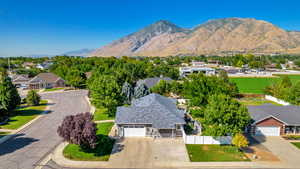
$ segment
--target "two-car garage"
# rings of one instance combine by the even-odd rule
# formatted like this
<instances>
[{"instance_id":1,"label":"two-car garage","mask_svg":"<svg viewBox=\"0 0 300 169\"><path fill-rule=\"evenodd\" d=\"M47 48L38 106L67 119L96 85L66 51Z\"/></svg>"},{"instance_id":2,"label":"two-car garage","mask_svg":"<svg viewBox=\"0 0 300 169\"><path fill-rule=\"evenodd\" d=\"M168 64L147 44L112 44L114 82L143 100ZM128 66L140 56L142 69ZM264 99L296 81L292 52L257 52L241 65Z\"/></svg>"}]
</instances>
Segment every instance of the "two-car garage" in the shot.
<instances>
[{"instance_id":1,"label":"two-car garage","mask_svg":"<svg viewBox=\"0 0 300 169\"><path fill-rule=\"evenodd\" d=\"M146 136L146 130L145 126L141 125L125 125L127 126L123 126L123 136L126 137L142 137Z\"/></svg>"},{"instance_id":2,"label":"two-car garage","mask_svg":"<svg viewBox=\"0 0 300 169\"><path fill-rule=\"evenodd\" d=\"M280 136L280 127L276 126L258 126L256 127L255 128L255 135L260 136Z\"/></svg>"}]
</instances>

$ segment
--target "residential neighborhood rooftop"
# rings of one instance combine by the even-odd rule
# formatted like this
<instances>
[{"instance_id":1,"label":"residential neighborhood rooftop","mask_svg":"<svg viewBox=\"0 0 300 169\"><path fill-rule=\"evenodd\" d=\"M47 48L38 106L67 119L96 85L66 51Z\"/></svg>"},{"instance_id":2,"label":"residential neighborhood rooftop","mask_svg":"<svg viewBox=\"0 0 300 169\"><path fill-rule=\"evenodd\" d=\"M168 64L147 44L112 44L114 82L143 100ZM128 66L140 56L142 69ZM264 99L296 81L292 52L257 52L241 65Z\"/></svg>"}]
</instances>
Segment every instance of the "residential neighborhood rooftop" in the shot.
<instances>
[{"instance_id":1,"label":"residential neighborhood rooftop","mask_svg":"<svg viewBox=\"0 0 300 169\"><path fill-rule=\"evenodd\" d=\"M117 108L116 117L116 124L152 124L152 126L156 128L167 129L174 129L176 124L185 124L184 117L185 113L183 110L179 110L176 106L176 100L153 93L153 94L148 95L139 99L133 101L131 106L123 106Z\"/></svg>"},{"instance_id":2,"label":"residential neighborhood rooftop","mask_svg":"<svg viewBox=\"0 0 300 169\"><path fill-rule=\"evenodd\" d=\"M154 77L152 78L148 78L141 80L137 81L137 85L144 84L145 84L147 88L151 88L157 84L157 82L158 84L160 80L171 81L172 81L172 79L168 77Z\"/></svg>"},{"instance_id":3,"label":"residential neighborhood rooftop","mask_svg":"<svg viewBox=\"0 0 300 169\"><path fill-rule=\"evenodd\" d=\"M281 121L287 125L300 125L300 106L296 106L292 105L288 106L280 106L269 104L263 104L265 105L255 106L248 106L248 109L252 118L255 122L258 122L270 117L273 117L280 121Z\"/></svg>"}]
</instances>

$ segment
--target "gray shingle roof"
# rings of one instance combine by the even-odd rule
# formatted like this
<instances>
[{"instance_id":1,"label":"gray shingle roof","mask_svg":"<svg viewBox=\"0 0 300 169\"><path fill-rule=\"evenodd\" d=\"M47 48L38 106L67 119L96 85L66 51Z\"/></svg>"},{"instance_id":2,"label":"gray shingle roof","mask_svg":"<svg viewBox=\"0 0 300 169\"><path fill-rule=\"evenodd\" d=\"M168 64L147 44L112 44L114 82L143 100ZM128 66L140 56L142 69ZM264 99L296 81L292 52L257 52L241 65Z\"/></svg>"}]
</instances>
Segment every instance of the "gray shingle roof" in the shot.
<instances>
[{"instance_id":1,"label":"gray shingle roof","mask_svg":"<svg viewBox=\"0 0 300 169\"><path fill-rule=\"evenodd\" d=\"M29 81L29 83L36 83L43 82L50 83L54 83L62 78L60 78L60 77L52 73L41 73L39 74Z\"/></svg>"},{"instance_id":2,"label":"gray shingle roof","mask_svg":"<svg viewBox=\"0 0 300 169\"><path fill-rule=\"evenodd\" d=\"M147 85L145 86L150 89L151 88L157 84L160 80L171 81L172 81L172 79L168 77L154 77L152 78L147 78L142 80L138 80L137 83L137 85L143 84Z\"/></svg>"},{"instance_id":3,"label":"gray shingle roof","mask_svg":"<svg viewBox=\"0 0 300 169\"><path fill-rule=\"evenodd\" d=\"M288 106L279 106L268 104L264 104L266 105L254 106L248 106L248 109L252 118L255 122L260 121L268 117L272 116L283 122L288 125L300 125L300 106L296 106L292 105Z\"/></svg>"},{"instance_id":4,"label":"gray shingle roof","mask_svg":"<svg viewBox=\"0 0 300 169\"><path fill-rule=\"evenodd\" d=\"M133 101L131 106L125 107L127 106L118 107L116 114L116 124L152 124L153 128L166 129L174 129L176 124L185 124L184 116L185 112L183 110L179 110L176 105L176 100L169 98L156 94L151 94L146 96L139 99Z\"/></svg>"}]
</instances>

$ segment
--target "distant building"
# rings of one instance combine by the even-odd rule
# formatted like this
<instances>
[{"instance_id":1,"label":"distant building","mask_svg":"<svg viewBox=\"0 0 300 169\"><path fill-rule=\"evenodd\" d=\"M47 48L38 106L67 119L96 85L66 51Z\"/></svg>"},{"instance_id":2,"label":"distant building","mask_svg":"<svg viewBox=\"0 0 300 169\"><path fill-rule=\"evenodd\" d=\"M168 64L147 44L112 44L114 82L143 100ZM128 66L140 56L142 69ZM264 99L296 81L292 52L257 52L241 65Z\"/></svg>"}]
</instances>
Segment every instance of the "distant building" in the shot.
<instances>
[{"instance_id":1,"label":"distant building","mask_svg":"<svg viewBox=\"0 0 300 169\"><path fill-rule=\"evenodd\" d=\"M162 80L168 81L172 81L172 79L168 77L155 77L151 78L147 78L142 80L138 80L137 82L137 86L141 84L143 84L149 89L156 85L158 83Z\"/></svg>"},{"instance_id":2,"label":"distant building","mask_svg":"<svg viewBox=\"0 0 300 169\"><path fill-rule=\"evenodd\" d=\"M49 67L54 63L50 62L43 62L45 63L38 64L37 63L36 68L38 68L42 70L49 69Z\"/></svg>"},{"instance_id":3,"label":"distant building","mask_svg":"<svg viewBox=\"0 0 300 169\"><path fill-rule=\"evenodd\" d=\"M185 77L190 74L195 73L204 73L206 75L214 75L216 74L216 70L214 68L204 67L181 67L179 70L179 72L181 77Z\"/></svg>"},{"instance_id":4,"label":"distant building","mask_svg":"<svg viewBox=\"0 0 300 169\"><path fill-rule=\"evenodd\" d=\"M32 89L52 88L59 87L65 87L65 81L63 79L56 75L52 73L40 73L28 82L29 88Z\"/></svg>"}]
</instances>

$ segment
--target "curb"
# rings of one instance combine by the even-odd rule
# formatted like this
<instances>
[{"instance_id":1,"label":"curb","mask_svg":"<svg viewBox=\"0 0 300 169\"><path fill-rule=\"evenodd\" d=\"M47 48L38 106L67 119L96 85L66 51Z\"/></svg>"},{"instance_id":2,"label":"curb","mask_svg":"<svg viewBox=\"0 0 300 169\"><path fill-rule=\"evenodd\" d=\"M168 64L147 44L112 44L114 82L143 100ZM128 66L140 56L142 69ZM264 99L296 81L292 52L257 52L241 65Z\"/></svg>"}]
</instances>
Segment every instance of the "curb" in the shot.
<instances>
[{"instance_id":1,"label":"curb","mask_svg":"<svg viewBox=\"0 0 300 169\"><path fill-rule=\"evenodd\" d=\"M85 98L87 102L90 107L90 113L93 114L95 113L96 109L91 103L89 97L87 96L85 96Z\"/></svg>"},{"instance_id":2,"label":"curb","mask_svg":"<svg viewBox=\"0 0 300 169\"><path fill-rule=\"evenodd\" d=\"M8 134L10 135L5 136L0 139L0 144L4 143L6 141L11 138L11 137L16 136L17 133L29 126L43 116L43 115L48 113L49 111L49 106L50 108L49 104L42 113L30 121L19 128L15 130L14 130L10 133ZM53 103L52 101L47 99L47 104L52 103Z\"/></svg>"},{"instance_id":3,"label":"curb","mask_svg":"<svg viewBox=\"0 0 300 169\"><path fill-rule=\"evenodd\" d=\"M69 144L66 142L64 142L57 146L57 147L52 154L52 160L57 164L62 167L77 168L109 168L109 162L105 161L76 161L68 159L63 156L63 152L64 148Z\"/></svg>"}]
</instances>

